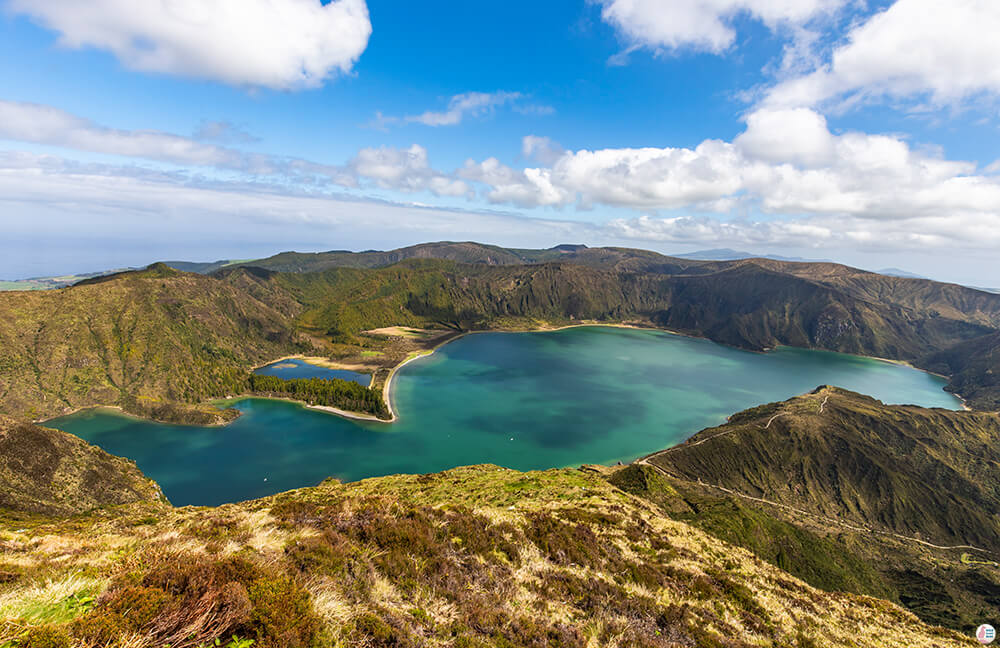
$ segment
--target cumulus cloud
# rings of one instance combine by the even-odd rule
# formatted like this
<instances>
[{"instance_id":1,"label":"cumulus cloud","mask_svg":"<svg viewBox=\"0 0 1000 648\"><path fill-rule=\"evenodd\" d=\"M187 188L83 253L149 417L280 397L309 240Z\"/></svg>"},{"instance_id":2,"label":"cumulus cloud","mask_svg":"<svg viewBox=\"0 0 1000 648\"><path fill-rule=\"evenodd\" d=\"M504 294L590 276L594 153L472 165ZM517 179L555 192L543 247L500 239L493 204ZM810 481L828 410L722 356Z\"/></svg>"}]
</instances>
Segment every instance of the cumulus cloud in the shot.
<instances>
[{"instance_id":1,"label":"cumulus cloud","mask_svg":"<svg viewBox=\"0 0 1000 648\"><path fill-rule=\"evenodd\" d=\"M603 20L614 27L632 48L644 47L659 52L675 52L686 49L720 54L731 46L737 36L731 22L739 15L747 15L773 29L785 26L800 26L822 14L831 13L845 4L845 0L673 0L669 3L662 0L590 0L601 5Z\"/></svg>"},{"instance_id":2,"label":"cumulus cloud","mask_svg":"<svg viewBox=\"0 0 1000 648\"><path fill-rule=\"evenodd\" d=\"M828 129L826 119L821 115L809 109L799 108L782 110L760 110L747 115L747 129L734 140L735 144L751 158L780 164L786 162L805 167L816 167L832 163L835 151L835 139Z\"/></svg>"},{"instance_id":3,"label":"cumulus cloud","mask_svg":"<svg viewBox=\"0 0 1000 648\"><path fill-rule=\"evenodd\" d=\"M806 108L779 110L762 109L748 115L746 131L732 141L707 140L694 148L656 148L565 151L550 166L517 170L491 159L478 163L470 161L459 172L466 179L486 185L485 196L493 202L530 206L560 206L578 203L586 207L596 203L647 211L689 209L723 214L759 212L777 217L851 219L855 223L895 223L891 227L919 234L932 223L936 232L944 229L942 223L994 223L1000 219L1000 178L979 170L974 163L949 160L915 150L899 137L852 132L833 135L821 115ZM656 222L683 239L683 232L723 235L727 231L720 218ZM759 231L770 237L789 230L771 224L763 229L741 230L744 239ZM632 230L657 233L642 219ZM856 226L854 240L863 239L864 227ZM529 139L524 148L531 151L539 144ZM879 233L881 226L873 225L869 231ZM899 239L915 240L914 234Z\"/></svg>"},{"instance_id":4,"label":"cumulus cloud","mask_svg":"<svg viewBox=\"0 0 1000 648\"><path fill-rule=\"evenodd\" d=\"M469 193L469 187L462 181L436 171L430 165L426 149L415 144L406 149L383 147L362 149L349 165L358 175L372 180L382 188L411 192L428 190L437 195L460 196Z\"/></svg>"},{"instance_id":5,"label":"cumulus cloud","mask_svg":"<svg viewBox=\"0 0 1000 648\"><path fill-rule=\"evenodd\" d=\"M522 207L555 206L568 204L574 200L574 196L564 188L555 186L552 181L550 169L532 169L516 170L503 164L494 157L478 163L469 160L458 173L463 178L487 185L487 198L494 203L511 203Z\"/></svg>"},{"instance_id":6,"label":"cumulus cloud","mask_svg":"<svg viewBox=\"0 0 1000 648\"><path fill-rule=\"evenodd\" d=\"M366 48L372 29L365 0L333 0L325 5L319 0L90 0L83 2L75 0L8 0L8 7L15 13L28 15L49 29L59 32L59 45L72 48L92 47L112 52L125 66L136 70L212 80L235 85L281 89L299 89L319 86L337 73L348 73Z\"/></svg>"},{"instance_id":7,"label":"cumulus cloud","mask_svg":"<svg viewBox=\"0 0 1000 648\"><path fill-rule=\"evenodd\" d=\"M488 114L505 105L512 105L514 110L523 114L549 115L554 113L554 109L548 106L529 104L524 106L516 103L524 97L521 93L515 92L498 91L493 93L473 92L459 94L451 97L445 111L426 111L420 114L403 116L387 116L379 112L371 123L374 128L383 129L391 126L415 123L433 127L459 125L466 117L476 117Z\"/></svg>"},{"instance_id":8,"label":"cumulus cloud","mask_svg":"<svg viewBox=\"0 0 1000 648\"><path fill-rule=\"evenodd\" d=\"M768 92L764 104L771 107L815 106L833 103L843 106L859 102L887 99L929 98L934 105L955 104L979 93L1000 93L1000 68L995 64L1000 58L1000 4L994 0L899 0L886 9L849 31L844 43L834 49L828 61L809 73L793 77L778 84Z\"/></svg>"}]
</instances>

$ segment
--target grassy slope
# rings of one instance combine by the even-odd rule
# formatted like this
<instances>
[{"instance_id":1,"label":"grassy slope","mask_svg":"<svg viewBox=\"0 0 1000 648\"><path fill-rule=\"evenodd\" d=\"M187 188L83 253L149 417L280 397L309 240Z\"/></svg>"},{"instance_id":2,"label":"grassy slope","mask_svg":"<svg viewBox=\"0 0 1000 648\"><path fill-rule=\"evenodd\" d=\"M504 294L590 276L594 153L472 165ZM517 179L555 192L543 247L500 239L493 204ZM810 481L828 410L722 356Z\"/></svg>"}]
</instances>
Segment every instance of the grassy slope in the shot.
<instances>
[{"instance_id":1,"label":"grassy slope","mask_svg":"<svg viewBox=\"0 0 1000 648\"><path fill-rule=\"evenodd\" d=\"M68 646L72 641L103 645L193 645L235 635L255 639L259 648L310 646L647 646L651 647L838 646L896 646L901 632L910 646L973 646L970 639L925 625L900 608L878 599L819 591L750 555L686 524L668 519L657 507L617 489L593 472L568 470L522 473L481 465L424 476L394 476L341 485L334 482L257 501L211 509L174 509L162 504L141 504L58 520L8 513L2 522L0 613L5 620L0 640L16 640L20 646Z\"/></svg>"},{"instance_id":2,"label":"grassy slope","mask_svg":"<svg viewBox=\"0 0 1000 648\"><path fill-rule=\"evenodd\" d=\"M998 510L1000 420L997 415L882 405L867 397L829 388L813 394L734 415L728 425L703 431L676 449L650 457L647 461L668 474L651 474L650 466L632 466L611 479L629 491L649 497L677 518L689 521L721 538L745 547L819 587L884 596L902 603L927 620L967 630L986 619L1000 620L1000 574L995 567L964 565L960 555L968 552L990 563L1000 557L1000 525L990 512ZM919 540L942 546L974 545L986 551L933 548Z\"/></svg>"},{"instance_id":3,"label":"grassy slope","mask_svg":"<svg viewBox=\"0 0 1000 648\"><path fill-rule=\"evenodd\" d=\"M149 271L129 273L62 290L25 293L0 293L0 404L0 413L27 418L40 418L95 404L118 405L137 413L158 416L177 403L195 403L230 392L244 380L246 367L287 353L297 348L290 322L296 306L291 300L269 299L268 304L256 298L250 289L226 281L159 268ZM188 415L193 422L209 422L213 416L194 412Z\"/></svg>"},{"instance_id":4,"label":"grassy slope","mask_svg":"<svg viewBox=\"0 0 1000 648\"><path fill-rule=\"evenodd\" d=\"M0 417L0 508L53 515L66 514L102 507L144 501L165 501L158 486L142 474L131 461L110 455L71 435Z\"/></svg>"}]
</instances>

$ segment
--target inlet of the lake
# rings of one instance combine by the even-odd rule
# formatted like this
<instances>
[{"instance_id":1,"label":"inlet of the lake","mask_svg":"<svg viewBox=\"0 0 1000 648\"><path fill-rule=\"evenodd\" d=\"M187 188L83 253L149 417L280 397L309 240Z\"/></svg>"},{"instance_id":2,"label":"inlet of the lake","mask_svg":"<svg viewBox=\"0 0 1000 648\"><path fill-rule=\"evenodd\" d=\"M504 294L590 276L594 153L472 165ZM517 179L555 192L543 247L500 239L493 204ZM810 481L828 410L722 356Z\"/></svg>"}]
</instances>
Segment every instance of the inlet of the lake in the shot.
<instances>
[{"instance_id":1,"label":"inlet of the lake","mask_svg":"<svg viewBox=\"0 0 1000 648\"><path fill-rule=\"evenodd\" d=\"M551 332L477 334L464 337L401 369L394 380L392 401L401 418L392 424L353 421L278 400L245 399L234 402L244 415L227 427L205 428L158 424L102 410L85 411L51 421L46 425L73 433L113 454L128 457L161 486L172 503L210 505L253 498L317 483L330 476L347 481L394 473L428 473L462 465L489 463L524 470L624 461L679 443L699 430L723 423L729 414L763 403L784 400L826 383L870 395L886 402L960 409L960 400L943 391L944 379L890 362L828 352L783 348L764 354L747 352L696 339L655 331L600 327L583 327Z\"/></svg>"}]
</instances>

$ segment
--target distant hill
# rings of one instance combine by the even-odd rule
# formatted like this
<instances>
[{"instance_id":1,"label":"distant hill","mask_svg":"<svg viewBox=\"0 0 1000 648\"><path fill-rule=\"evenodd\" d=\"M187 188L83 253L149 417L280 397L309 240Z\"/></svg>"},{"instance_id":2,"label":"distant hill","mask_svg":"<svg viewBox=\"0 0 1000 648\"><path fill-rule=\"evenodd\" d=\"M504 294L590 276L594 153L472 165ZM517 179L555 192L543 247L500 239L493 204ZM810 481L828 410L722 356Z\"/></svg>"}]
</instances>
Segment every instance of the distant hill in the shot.
<instances>
[{"instance_id":1,"label":"distant hill","mask_svg":"<svg viewBox=\"0 0 1000 648\"><path fill-rule=\"evenodd\" d=\"M886 268L876 271L880 274L897 277L917 279L928 279L926 277L896 268Z\"/></svg>"},{"instance_id":2,"label":"distant hill","mask_svg":"<svg viewBox=\"0 0 1000 648\"><path fill-rule=\"evenodd\" d=\"M211 262L164 261L164 264L172 268L186 272L190 272L202 274L208 274L220 269L235 264L252 262L251 258L241 260L222 260Z\"/></svg>"},{"instance_id":3,"label":"distant hill","mask_svg":"<svg viewBox=\"0 0 1000 648\"><path fill-rule=\"evenodd\" d=\"M0 280L0 291L50 290L67 287L88 279L140 270L140 268L128 267L93 272L68 275L41 277L7 281ZM253 260L247 259L241 260L223 260L212 262L199 262L169 261L163 263L166 265L177 270L202 274L207 274L233 264L246 263Z\"/></svg>"},{"instance_id":4,"label":"distant hill","mask_svg":"<svg viewBox=\"0 0 1000 648\"><path fill-rule=\"evenodd\" d=\"M268 258L251 261L244 264L281 272L313 272L337 267L356 268L376 268L388 266L410 259L437 259L469 264L498 265L517 265L552 261L586 248L581 245L562 245L546 250L511 249L471 242L436 242L416 245L389 251L374 251L354 252L338 250L316 253L283 252Z\"/></svg>"},{"instance_id":5,"label":"distant hill","mask_svg":"<svg viewBox=\"0 0 1000 648\"><path fill-rule=\"evenodd\" d=\"M128 271L135 270L135 268L122 268L89 273L43 277L38 277L20 280L6 281L0 281L0 291L17 291L46 290L62 288L69 286L86 279Z\"/></svg>"},{"instance_id":6,"label":"distant hill","mask_svg":"<svg viewBox=\"0 0 1000 648\"><path fill-rule=\"evenodd\" d=\"M229 263L207 275L182 272L162 263L145 269L85 279L69 290L0 294L0 307L13 315L0 322L0 370L9 382L0 412L39 418L90 404L119 404L137 413L159 412L158 419L212 416L206 412L173 411L172 404L195 404L238 387L253 364L299 350L351 359L372 368L390 370L396 353L384 353L386 343L362 333L371 329L401 325L463 331L521 329L581 322L630 322L700 336L736 347L760 351L780 345L822 349L905 361L958 377L951 387L977 407L992 406L989 366L980 370L973 341L1000 332L1000 296L951 284L886 276L831 263L801 263L762 259L707 261L674 258L643 250L566 245L546 250L510 250L477 244L445 242L387 252L298 254L288 253L246 265ZM323 271L289 271L328 265Z\"/></svg>"},{"instance_id":7,"label":"distant hill","mask_svg":"<svg viewBox=\"0 0 1000 648\"><path fill-rule=\"evenodd\" d=\"M652 455L612 478L613 482L666 505L675 517L701 527L730 542L743 545L815 585L894 599L929 621L969 631L985 619L1000 620L1000 570L989 565L1000 560L1000 487L1000 417L996 414L931 410L910 406L888 406L865 396L829 387L789 401L765 405L731 416L728 424L700 432L681 445ZM662 494L667 487L682 493L676 501ZM649 485L666 478L659 497ZM651 465L663 475L644 475Z\"/></svg>"},{"instance_id":8,"label":"distant hill","mask_svg":"<svg viewBox=\"0 0 1000 648\"><path fill-rule=\"evenodd\" d=\"M810 259L799 257L787 257L778 255L766 254L756 254L748 252L735 250L728 248L720 248L670 255L678 258L713 261L719 261L738 260L756 258L763 258L782 261L795 262L829 262L829 260L824 260Z\"/></svg>"}]
</instances>

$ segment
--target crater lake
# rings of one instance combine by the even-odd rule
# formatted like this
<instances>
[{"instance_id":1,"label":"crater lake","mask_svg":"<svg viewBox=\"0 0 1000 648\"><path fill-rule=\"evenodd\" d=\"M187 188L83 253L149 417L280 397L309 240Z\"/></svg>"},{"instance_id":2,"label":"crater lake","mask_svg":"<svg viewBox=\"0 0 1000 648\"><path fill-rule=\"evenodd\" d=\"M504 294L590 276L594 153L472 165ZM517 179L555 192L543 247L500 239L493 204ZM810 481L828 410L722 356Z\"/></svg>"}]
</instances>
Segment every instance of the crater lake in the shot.
<instances>
[{"instance_id":1,"label":"crater lake","mask_svg":"<svg viewBox=\"0 0 1000 648\"><path fill-rule=\"evenodd\" d=\"M870 395L888 403L961 409L961 400L943 390L945 379L903 365L831 352L786 348L757 354L659 331L604 327L580 327L551 332L474 334L462 337L399 369L392 383L392 404L401 419L391 424L350 420L285 401L247 398L227 403L241 410L243 416L227 426L210 428L163 424L134 418L106 409L86 410L44 424L79 436L113 454L133 459L145 474L158 482L174 505L210 505L243 500L316 484L329 476L347 481L395 473L428 473L463 465L490 463L521 470L628 461L678 443L702 429L723 423L728 415L759 404L783 400L827 384Z\"/></svg>"}]
</instances>

